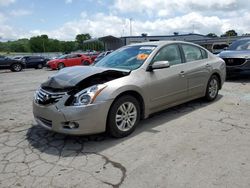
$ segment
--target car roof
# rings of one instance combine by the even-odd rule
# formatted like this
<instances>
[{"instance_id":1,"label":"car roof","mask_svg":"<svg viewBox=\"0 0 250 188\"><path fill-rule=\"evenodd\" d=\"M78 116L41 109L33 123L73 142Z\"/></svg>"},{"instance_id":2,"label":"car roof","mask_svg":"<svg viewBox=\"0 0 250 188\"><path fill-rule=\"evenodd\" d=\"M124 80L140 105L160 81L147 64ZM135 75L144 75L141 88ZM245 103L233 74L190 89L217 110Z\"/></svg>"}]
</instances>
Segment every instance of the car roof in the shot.
<instances>
[{"instance_id":1,"label":"car roof","mask_svg":"<svg viewBox=\"0 0 250 188\"><path fill-rule=\"evenodd\" d=\"M235 42L238 41L245 41L250 40L249 36L248 38L244 38L236 40Z\"/></svg>"},{"instance_id":2,"label":"car roof","mask_svg":"<svg viewBox=\"0 0 250 188\"><path fill-rule=\"evenodd\" d=\"M148 45L163 46L169 44L176 43L189 44L199 46L193 43L182 41L175 41L171 40L173 41L159 41L147 42L132 44L128 46L135 46Z\"/></svg>"}]
</instances>

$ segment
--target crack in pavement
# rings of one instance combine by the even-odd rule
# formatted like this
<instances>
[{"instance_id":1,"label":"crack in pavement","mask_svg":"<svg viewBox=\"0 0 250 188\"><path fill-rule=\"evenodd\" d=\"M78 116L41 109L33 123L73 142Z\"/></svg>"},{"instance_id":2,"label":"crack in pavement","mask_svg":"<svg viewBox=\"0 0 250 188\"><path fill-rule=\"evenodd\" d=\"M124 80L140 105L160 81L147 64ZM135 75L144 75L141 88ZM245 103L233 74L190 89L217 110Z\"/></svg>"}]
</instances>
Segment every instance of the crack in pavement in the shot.
<instances>
[{"instance_id":1,"label":"crack in pavement","mask_svg":"<svg viewBox=\"0 0 250 188\"><path fill-rule=\"evenodd\" d=\"M109 182L100 180L104 183L108 185L110 185L114 188L119 188L120 186L124 181L126 177L126 171L127 171L125 167L122 164L111 160L106 156L102 154L96 153L91 153L94 154L101 156L105 161L105 164L103 166L104 170L106 167L106 165L110 163L111 165L112 163L112 166L118 169L122 172L122 176L120 180L117 184L113 184Z\"/></svg>"}]
</instances>

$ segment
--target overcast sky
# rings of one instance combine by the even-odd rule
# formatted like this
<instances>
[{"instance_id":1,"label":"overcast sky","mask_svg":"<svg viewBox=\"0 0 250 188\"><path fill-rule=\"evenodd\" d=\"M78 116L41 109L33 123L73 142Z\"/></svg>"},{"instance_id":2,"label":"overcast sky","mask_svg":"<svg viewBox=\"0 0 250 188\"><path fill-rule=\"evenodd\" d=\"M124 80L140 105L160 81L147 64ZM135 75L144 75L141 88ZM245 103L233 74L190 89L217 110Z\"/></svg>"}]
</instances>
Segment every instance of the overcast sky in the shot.
<instances>
[{"instance_id":1,"label":"overcast sky","mask_svg":"<svg viewBox=\"0 0 250 188\"><path fill-rule=\"evenodd\" d=\"M215 33L219 35L230 29L235 29L239 34L250 33L250 0L182 0L89 0L0 0L0 36L1 40L9 40L46 34L51 38L56 38L62 40L74 40L76 34L83 33L90 33L92 37L99 37L109 35L119 36L129 36L129 18L132 18L132 35L138 35L145 33L152 35L168 35L174 32L178 32L182 34L194 32L202 34Z\"/></svg>"}]
</instances>

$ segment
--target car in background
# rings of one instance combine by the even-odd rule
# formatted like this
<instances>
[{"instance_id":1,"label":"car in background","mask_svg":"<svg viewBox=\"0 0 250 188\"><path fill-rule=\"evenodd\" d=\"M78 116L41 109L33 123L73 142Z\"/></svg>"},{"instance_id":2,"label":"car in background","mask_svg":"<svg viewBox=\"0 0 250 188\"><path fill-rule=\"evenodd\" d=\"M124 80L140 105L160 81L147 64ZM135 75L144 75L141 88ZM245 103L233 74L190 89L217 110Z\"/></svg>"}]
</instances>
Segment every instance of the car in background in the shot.
<instances>
[{"instance_id":1,"label":"car in background","mask_svg":"<svg viewBox=\"0 0 250 188\"><path fill-rule=\"evenodd\" d=\"M23 68L25 68L25 63L19 60L12 59L8 57L4 56L0 56L0 69L9 69L14 72L18 72L22 71Z\"/></svg>"},{"instance_id":2,"label":"car in background","mask_svg":"<svg viewBox=\"0 0 250 188\"><path fill-rule=\"evenodd\" d=\"M16 56L11 59L20 60L21 60L22 56Z\"/></svg>"},{"instance_id":3,"label":"car in background","mask_svg":"<svg viewBox=\"0 0 250 188\"><path fill-rule=\"evenodd\" d=\"M250 76L250 38L244 38L246 39L241 39L234 42L229 46L227 50L223 51L218 56L224 60L226 64L227 76L233 76L237 75L241 73L244 74L249 74Z\"/></svg>"},{"instance_id":4,"label":"car in background","mask_svg":"<svg viewBox=\"0 0 250 188\"><path fill-rule=\"evenodd\" d=\"M92 52L88 52L83 54L91 58L92 61L94 62L96 58L97 58L100 53L101 52L94 51Z\"/></svg>"},{"instance_id":5,"label":"car in background","mask_svg":"<svg viewBox=\"0 0 250 188\"><path fill-rule=\"evenodd\" d=\"M44 57L40 56L23 56L20 60L24 62L25 64L25 68L30 68L41 69L46 65L47 61L48 60Z\"/></svg>"},{"instance_id":6,"label":"car in background","mask_svg":"<svg viewBox=\"0 0 250 188\"><path fill-rule=\"evenodd\" d=\"M134 131L140 120L149 117L149 115L164 109L198 98L203 97L208 101L215 100L224 82L226 74L225 62L205 49L192 43L173 41L160 41L135 44L123 47L113 52L92 66L84 66L72 67L61 70L42 84L35 93L33 103L33 112L35 119L39 125L51 131L67 134L78 135L100 133L106 131L113 137L123 137L129 135Z\"/></svg>"},{"instance_id":7,"label":"car in background","mask_svg":"<svg viewBox=\"0 0 250 188\"><path fill-rule=\"evenodd\" d=\"M213 43L212 46L211 52L214 54L218 54L229 47L229 45L228 44L224 42L219 42L221 43Z\"/></svg>"},{"instance_id":8,"label":"car in background","mask_svg":"<svg viewBox=\"0 0 250 188\"><path fill-rule=\"evenodd\" d=\"M61 56L57 59L51 60L47 62L47 67L48 67L54 70L57 69L59 70L65 67L75 66L80 65L89 65L93 62L90 57L87 56L82 54L66 54L68 55L63 55Z\"/></svg>"},{"instance_id":9,"label":"car in background","mask_svg":"<svg viewBox=\"0 0 250 188\"><path fill-rule=\"evenodd\" d=\"M95 59L94 63L96 63L106 56L112 52L113 51L104 51L106 52L101 52Z\"/></svg>"}]
</instances>

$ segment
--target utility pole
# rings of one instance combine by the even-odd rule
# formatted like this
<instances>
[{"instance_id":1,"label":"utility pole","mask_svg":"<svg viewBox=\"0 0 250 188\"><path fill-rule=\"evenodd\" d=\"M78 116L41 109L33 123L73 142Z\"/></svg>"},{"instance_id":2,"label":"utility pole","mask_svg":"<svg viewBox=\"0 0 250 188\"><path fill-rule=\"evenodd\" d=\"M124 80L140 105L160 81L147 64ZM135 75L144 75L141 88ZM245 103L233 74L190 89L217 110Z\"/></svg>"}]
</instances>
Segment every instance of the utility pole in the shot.
<instances>
[{"instance_id":1,"label":"utility pole","mask_svg":"<svg viewBox=\"0 0 250 188\"><path fill-rule=\"evenodd\" d=\"M43 38L43 50L45 54L45 49L44 40Z\"/></svg>"},{"instance_id":2,"label":"utility pole","mask_svg":"<svg viewBox=\"0 0 250 188\"><path fill-rule=\"evenodd\" d=\"M130 23L130 36L132 36L132 23L133 19L131 18L129 19Z\"/></svg>"}]
</instances>

